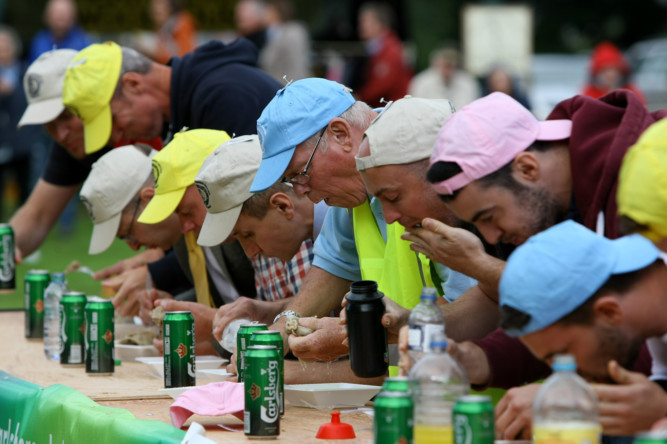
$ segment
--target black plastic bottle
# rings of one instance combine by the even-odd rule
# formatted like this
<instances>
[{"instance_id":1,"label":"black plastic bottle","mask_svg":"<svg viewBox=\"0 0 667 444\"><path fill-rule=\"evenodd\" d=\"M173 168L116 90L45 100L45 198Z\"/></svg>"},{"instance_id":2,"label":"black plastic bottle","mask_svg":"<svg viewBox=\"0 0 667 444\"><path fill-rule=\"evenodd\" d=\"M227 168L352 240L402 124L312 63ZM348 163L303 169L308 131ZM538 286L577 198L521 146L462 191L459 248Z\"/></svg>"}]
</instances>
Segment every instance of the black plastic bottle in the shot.
<instances>
[{"instance_id":1,"label":"black plastic bottle","mask_svg":"<svg viewBox=\"0 0 667 444\"><path fill-rule=\"evenodd\" d=\"M382 300L383 294L377 291L377 282L367 280L365 281L358 281L351 284L351 293L346 296L348 302L346 308L347 322L350 356L350 365L355 375L359 377L377 377L385 374L388 368L387 351L387 342L386 329L382 326L381 319L385 311L385 306Z\"/></svg>"}]
</instances>

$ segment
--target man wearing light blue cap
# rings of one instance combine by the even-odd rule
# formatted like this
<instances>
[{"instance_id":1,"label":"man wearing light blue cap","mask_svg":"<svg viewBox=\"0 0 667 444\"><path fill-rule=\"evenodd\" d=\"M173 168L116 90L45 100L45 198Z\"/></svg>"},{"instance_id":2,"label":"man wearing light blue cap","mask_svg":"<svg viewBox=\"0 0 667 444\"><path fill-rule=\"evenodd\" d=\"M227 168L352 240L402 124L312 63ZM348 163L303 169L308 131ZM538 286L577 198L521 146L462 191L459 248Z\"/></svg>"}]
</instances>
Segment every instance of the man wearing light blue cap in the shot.
<instances>
[{"instance_id":1,"label":"man wearing light blue cap","mask_svg":"<svg viewBox=\"0 0 667 444\"><path fill-rule=\"evenodd\" d=\"M648 339L658 343L651 350L655 368L667 364L667 268L661 259L660 251L647 239L637 234L613 240L605 238L572 221L566 221L532 237L510 256L500 282L501 327L511 336L516 336L539 358L548 362L559 352L575 355L580 373L595 381L617 383L622 385L593 384L600 401L600 417L604 433L610 435L631 435L650 428L653 423L667 415L667 395L660 386L643 375L626 370L635 360L644 341Z\"/></svg>"},{"instance_id":2,"label":"man wearing light blue cap","mask_svg":"<svg viewBox=\"0 0 667 444\"><path fill-rule=\"evenodd\" d=\"M251 188L253 192L262 191L280 179L292 183L297 194L305 195L314 202L324 201L332 207L327 214L322 231L315 245L315 258L301 290L287 310L276 317L273 328L283 331L284 315L325 316L338 307L351 282L362 279L376 280L387 297L403 307L410 309L418 303L422 285L433 286L427 259L418 257L400 237L404 230L398 223L386 225L379 200L369 200L364 183L356 167L355 158L364 133L378 113L362 102L356 102L346 87L328 80L311 78L292 83L280 91L264 110L258 121L258 132L263 151L262 162ZM328 331L318 329L310 342L300 341L304 348L291 350L300 357L321 359L323 355L311 354L310 345L319 344L333 355L348 352L341 344L343 338ZM332 320L317 320L319 329Z\"/></svg>"}]
</instances>

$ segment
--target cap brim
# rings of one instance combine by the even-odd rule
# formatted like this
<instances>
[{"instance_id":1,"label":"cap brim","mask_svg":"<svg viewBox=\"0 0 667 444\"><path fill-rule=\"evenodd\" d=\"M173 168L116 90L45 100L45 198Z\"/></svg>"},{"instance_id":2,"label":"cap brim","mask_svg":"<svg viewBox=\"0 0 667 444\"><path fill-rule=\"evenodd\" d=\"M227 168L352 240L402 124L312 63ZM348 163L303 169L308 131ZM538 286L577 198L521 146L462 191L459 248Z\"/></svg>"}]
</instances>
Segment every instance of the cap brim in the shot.
<instances>
[{"instance_id":1,"label":"cap brim","mask_svg":"<svg viewBox=\"0 0 667 444\"><path fill-rule=\"evenodd\" d=\"M265 190L270 187L280 179L287 168L293 156L296 147L290 149L277 154L271 157L262 159L262 161L250 188L250 192L257 193Z\"/></svg>"},{"instance_id":2,"label":"cap brim","mask_svg":"<svg viewBox=\"0 0 667 444\"><path fill-rule=\"evenodd\" d=\"M109 248L117 234L122 212L120 212L105 221L93 225L93 229L88 253L92 255L101 253Z\"/></svg>"},{"instance_id":3,"label":"cap brim","mask_svg":"<svg viewBox=\"0 0 667 444\"><path fill-rule=\"evenodd\" d=\"M207 212L205 219L201 228L197 243L200 245L209 247L218 245L225 241L232 231L239 217L243 205L242 204L226 211L215 213Z\"/></svg>"},{"instance_id":4,"label":"cap brim","mask_svg":"<svg viewBox=\"0 0 667 444\"><path fill-rule=\"evenodd\" d=\"M564 120L548 120L539 122L539 132L535 140L546 141L552 141L568 139L570 137L572 130L572 121L563 119Z\"/></svg>"},{"instance_id":5,"label":"cap brim","mask_svg":"<svg viewBox=\"0 0 667 444\"><path fill-rule=\"evenodd\" d=\"M614 247L617 252L617 261L613 268L612 273L617 274L627 273L639 270L648 266L654 262L659 258L659 251L652 242L643 236L635 234L617 239L613 241Z\"/></svg>"},{"instance_id":6,"label":"cap brim","mask_svg":"<svg viewBox=\"0 0 667 444\"><path fill-rule=\"evenodd\" d=\"M49 123L57 118L65 108L62 102L62 97L44 100L28 105L21 118L18 123L17 128L27 125L33 125Z\"/></svg>"},{"instance_id":7,"label":"cap brim","mask_svg":"<svg viewBox=\"0 0 667 444\"><path fill-rule=\"evenodd\" d=\"M173 213L185 194L186 188L181 188L170 192L162 194L155 194L138 218L137 222L145 224L153 224L161 222Z\"/></svg>"},{"instance_id":8,"label":"cap brim","mask_svg":"<svg viewBox=\"0 0 667 444\"><path fill-rule=\"evenodd\" d=\"M84 124L84 132L85 150L86 154L94 153L106 145L111 135L112 117L109 105L106 105L98 115L89 122Z\"/></svg>"}]
</instances>

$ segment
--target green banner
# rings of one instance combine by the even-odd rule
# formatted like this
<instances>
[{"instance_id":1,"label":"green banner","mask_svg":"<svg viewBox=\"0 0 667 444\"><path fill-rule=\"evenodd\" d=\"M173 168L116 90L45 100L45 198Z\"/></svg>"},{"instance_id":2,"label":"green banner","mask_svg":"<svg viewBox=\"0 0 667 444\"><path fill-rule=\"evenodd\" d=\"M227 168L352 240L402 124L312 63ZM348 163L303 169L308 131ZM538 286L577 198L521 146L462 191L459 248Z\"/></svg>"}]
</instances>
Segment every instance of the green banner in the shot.
<instances>
[{"instance_id":1,"label":"green banner","mask_svg":"<svg viewBox=\"0 0 667 444\"><path fill-rule=\"evenodd\" d=\"M0 370L0 444L58 444L81 443L111 444L180 443L185 435L184 431L159 421L137 420L128 410L102 406L80 393L68 387L58 384L47 387L42 387L14 377Z\"/></svg>"}]
</instances>

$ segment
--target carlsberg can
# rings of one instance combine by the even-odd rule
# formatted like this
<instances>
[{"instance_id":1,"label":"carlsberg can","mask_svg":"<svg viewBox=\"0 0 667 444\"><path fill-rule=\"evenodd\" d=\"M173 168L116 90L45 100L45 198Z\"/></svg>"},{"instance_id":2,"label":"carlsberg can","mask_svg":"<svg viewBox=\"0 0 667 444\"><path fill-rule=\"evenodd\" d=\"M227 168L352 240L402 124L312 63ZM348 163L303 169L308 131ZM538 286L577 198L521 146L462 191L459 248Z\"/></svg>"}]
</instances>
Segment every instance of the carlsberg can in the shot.
<instances>
[{"instance_id":1,"label":"carlsberg can","mask_svg":"<svg viewBox=\"0 0 667 444\"><path fill-rule=\"evenodd\" d=\"M12 228L9 224L3 223L0 226L0 294L13 292L15 289L15 248L14 233Z\"/></svg>"},{"instance_id":2,"label":"carlsberg can","mask_svg":"<svg viewBox=\"0 0 667 444\"><path fill-rule=\"evenodd\" d=\"M50 273L46 270L30 270L25 277L24 301L25 303L25 338L43 338L44 308L44 292L51 280Z\"/></svg>"},{"instance_id":3,"label":"carlsberg can","mask_svg":"<svg viewBox=\"0 0 667 444\"><path fill-rule=\"evenodd\" d=\"M81 292L65 292L60 301L60 320L61 324L60 333L61 340L60 359L61 364L83 364L85 355L84 345L85 337L85 308L87 301L86 295Z\"/></svg>"},{"instance_id":4,"label":"carlsberg can","mask_svg":"<svg viewBox=\"0 0 667 444\"><path fill-rule=\"evenodd\" d=\"M453 424L454 444L493 444L495 439L494 420L494 409L489 396L479 395L467 395L457 399L453 411Z\"/></svg>"},{"instance_id":5,"label":"carlsberg can","mask_svg":"<svg viewBox=\"0 0 667 444\"><path fill-rule=\"evenodd\" d=\"M280 398L279 393L280 371L278 350L275 346L265 345L257 345L247 349L245 358L247 362L244 382L245 394L244 427L245 434L252 439L276 439L280 432Z\"/></svg>"},{"instance_id":6,"label":"carlsberg can","mask_svg":"<svg viewBox=\"0 0 667 444\"><path fill-rule=\"evenodd\" d=\"M283 351L284 347L282 335L278 331L272 330L265 330L253 332L250 341L250 345L273 345L278 349L279 371L280 382L279 383L280 411L280 415L284 415L284 353Z\"/></svg>"},{"instance_id":7,"label":"carlsberg can","mask_svg":"<svg viewBox=\"0 0 667 444\"><path fill-rule=\"evenodd\" d=\"M98 374L110 374L114 372L114 308L112 302L98 297L90 297L85 307L86 337L85 347L86 357L86 372Z\"/></svg>"},{"instance_id":8,"label":"carlsberg can","mask_svg":"<svg viewBox=\"0 0 667 444\"><path fill-rule=\"evenodd\" d=\"M237 371L238 375L237 379L239 383L244 381L244 370L246 366L245 358L246 350L250 346L250 342L253 332L258 331L267 330L268 328L266 324L261 324L257 322L252 322L252 323L241 325L237 334Z\"/></svg>"},{"instance_id":9,"label":"carlsberg can","mask_svg":"<svg viewBox=\"0 0 667 444\"><path fill-rule=\"evenodd\" d=\"M195 330L194 319L190 311L181 311L179 312L167 312L163 322L164 369L164 376L165 388L170 388L192 386L196 386L195 347Z\"/></svg>"}]
</instances>

